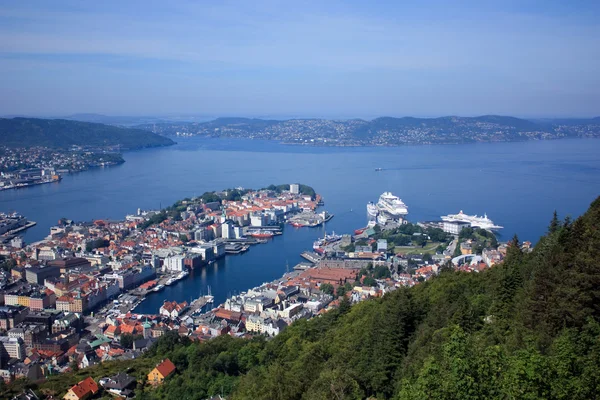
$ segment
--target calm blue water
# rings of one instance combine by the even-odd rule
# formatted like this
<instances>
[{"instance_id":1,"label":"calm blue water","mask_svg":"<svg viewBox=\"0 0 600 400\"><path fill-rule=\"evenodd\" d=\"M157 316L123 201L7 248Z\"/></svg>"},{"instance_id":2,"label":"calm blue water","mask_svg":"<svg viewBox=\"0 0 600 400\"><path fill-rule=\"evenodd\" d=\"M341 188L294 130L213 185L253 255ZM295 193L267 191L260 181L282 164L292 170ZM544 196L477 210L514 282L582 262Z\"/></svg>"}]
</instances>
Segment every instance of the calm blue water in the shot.
<instances>
[{"instance_id":1,"label":"calm blue water","mask_svg":"<svg viewBox=\"0 0 600 400\"><path fill-rule=\"evenodd\" d=\"M327 230L348 233L366 224L365 203L375 201L383 191L391 191L401 197L409 207L411 221L438 219L442 215L462 210L471 214L488 214L496 223L504 226L503 238L508 239L516 232L522 240L536 241L544 232L555 208L561 217L580 215L600 193L600 140L572 140L466 145L411 146L395 148L322 148L291 146L265 141L189 138L172 147L127 153L124 165L65 176L62 182L25 189L0 192L0 210L20 212L39 224L24 235L28 242L42 239L60 217L88 221L94 218L122 218L140 207L145 209L168 205L179 199L208 191L239 186L257 188L271 184L298 182L309 184L324 196L327 210L336 215L327 225ZM290 268L300 261L299 252L310 248L316 237L322 235L322 230L286 228L285 234L267 244L253 247L243 255L228 257L149 298L138 309L143 312L156 312L164 299L183 301L196 297L210 285L218 303L222 302L227 296L281 276L288 262ZM374 172L378 166L385 170Z\"/></svg>"}]
</instances>

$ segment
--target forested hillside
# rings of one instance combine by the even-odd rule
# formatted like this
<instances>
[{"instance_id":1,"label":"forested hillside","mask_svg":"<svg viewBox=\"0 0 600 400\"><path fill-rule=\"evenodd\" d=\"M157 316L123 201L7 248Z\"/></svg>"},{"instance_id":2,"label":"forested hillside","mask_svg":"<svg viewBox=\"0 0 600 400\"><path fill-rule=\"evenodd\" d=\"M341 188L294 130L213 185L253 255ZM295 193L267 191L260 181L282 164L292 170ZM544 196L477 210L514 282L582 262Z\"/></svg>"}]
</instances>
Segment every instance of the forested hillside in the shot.
<instances>
[{"instance_id":1,"label":"forested hillside","mask_svg":"<svg viewBox=\"0 0 600 400\"><path fill-rule=\"evenodd\" d=\"M25 147L40 146L54 148L68 148L74 145L79 146L105 147L110 146L120 146L124 149L135 149L148 147L167 146L175 143L170 139L141 129L124 128L95 123L54 119L18 118L6 119L0 118L0 144L7 147Z\"/></svg>"},{"instance_id":2,"label":"forested hillside","mask_svg":"<svg viewBox=\"0 0 600 400\"><path fill-rule=\"evenodd\" d=\"M552 220L546 237L542 237L532 253L522 253L518 246L512 245L503 264L478 274L442 271L438 277L409 289L400 289L378 300L368 301L352 306L343 301L338 309L313 320L296 322L273 340L221 338L197 345L172 333L164 337L144 358L128 362L108 364L71 374L55 376L35 388L42 392L63 395L70 385L89 375L99 379L109 372L131 368L130 373L138 377L137 398L200 399L222 392L234 399L508 399L595 399L600 394L600 197L585 215L573 222ZM145 388L143 377L156 361L169 356L179 371L158 389Z\"/></svg>"},{"instance_id":3,"label":"forested hillside","mask_svg":"<svg viewBox=\"0 0 600 400\"><path fill-rule=\"evenodd\" d=\"M500 142L600 136L600 120L594 119L533 121L507 116L485 115L474 117L448 116L436 118L395 117L382 117L371 120L354 119L344 120L310 119L268 120L242 118L221 118L206 122L170 122L141 124L139 128L167 135L182 135L217 137L232 137L276 140L292 143L343 146L369 146L444 143L448 144L486 142Z\"/></svg>"}]
</instances>

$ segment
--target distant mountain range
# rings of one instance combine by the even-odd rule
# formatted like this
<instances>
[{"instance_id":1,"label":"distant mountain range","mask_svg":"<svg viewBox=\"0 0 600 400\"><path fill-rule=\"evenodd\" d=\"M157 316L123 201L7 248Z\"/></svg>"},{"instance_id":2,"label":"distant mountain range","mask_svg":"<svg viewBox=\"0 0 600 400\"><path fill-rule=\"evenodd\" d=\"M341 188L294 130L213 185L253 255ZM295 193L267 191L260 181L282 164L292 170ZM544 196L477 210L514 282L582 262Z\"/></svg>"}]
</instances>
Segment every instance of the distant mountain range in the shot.
<instances>
[{"instance_id":1,"label":"distant mountain range","mask_svg":"<svg viewBox=\"0 0 600 400\"><path fill-rule=\"evenodd\" d=\"M199 116L164 116L160 117L152 116L110 116L92 113L80 113L59 118L62 119L87 122L101 123L111 125L126 126L130 127L135 125L160 123L177 122L183 123L188 122L200 122L212 120L214 117L211 118Z\"/></svg>"},{"instance_id":2,"label":"distant mountain range","mask_svg":"<svg viewBox=\"0 0 600 400\"><path fill-rule=\"evenodd\" d=\"M68 148L72 146L97 147L112 147L119 146L121 150L127 150L171 145L175 143L173 140L145 130L121 127L101 124L60 119L47 119L25 118L18 117L10 119L0 118L0 144L9 147L26 147L39 146L57 148Z\"/></svg>"},{"instance_id":3,"label":"distant mountain range","mask_svg":"<svg viewBox=\"0 0 600 400\"><path fill-rule=\"evenodd\" d=\"M20 117L0 120L0 144L10 147L24 146L69 147L74 145L103 147L119 146L123 149L134 149L170 145L175 142L164 136L187 136L230 137L277 140L285 143L342 146L392 146L410 144L450 144L484 142L498 142L590 137L600 137L600 117L588 119L549 119L529 120L506 116L489 115L476 117L465 117L449 116L436 118L392 117L381 117L369 121L360 119L340 120L318 119L293 119L283 120L228 117L200 122L165 120L153 117L113 117L94 114L77 114L64 119L41 119ZM136 121L146 123L129 126ZM84 122L76 119L86 119L92 122Z\"/></svg>"},{"instance_id":4,"label":"distant mountain range","mask_svg":"<svg viewBox=\"0 0 600 400\"><path fill-rule=\"evenodd\" d=\"M477 117L463 117L451 116L435 118L423 118L405 117L401 118L383 117L368 121L360 119L342 120L312 119L270 120L243 118L218 118L212 121L191 123L169 122L137 125L137 128L149 130L167 136L200 136L253 138L278 140L290 143L352 146L371 145L440 144L537 140L576 137L600 137L600 118L584 119L528 120L507 116L486 115Z\"/></svg>"}]
</instances>

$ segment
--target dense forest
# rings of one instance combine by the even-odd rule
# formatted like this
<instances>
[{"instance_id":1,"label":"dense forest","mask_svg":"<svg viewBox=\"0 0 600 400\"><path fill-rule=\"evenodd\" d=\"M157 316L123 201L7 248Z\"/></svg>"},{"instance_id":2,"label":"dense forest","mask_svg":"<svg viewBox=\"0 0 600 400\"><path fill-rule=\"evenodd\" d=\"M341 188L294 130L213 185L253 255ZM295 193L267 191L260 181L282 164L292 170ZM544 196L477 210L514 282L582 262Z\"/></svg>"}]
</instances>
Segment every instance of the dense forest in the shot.
<instances>
[{"instance_id":1,"label":"dense forest","mask_svg":"<svg viewBox=\"0 0 600 400\"><path fill-rule=\"evenodd\" d=\"M126 128L94 123L55 119L16 118L8 119L0 118L0 141L2 145L9 147L25 147L40 146L54 148L68 148L72 146L99 147L120 146L123 150L149 147L166 146L174 144L172 140L154 133L138 129Z\"/></svg>"},{"instance_id":2,"label":"dense forest","mask_svg":"<svg viewBox=\"0 0 600 400\"><path fill-rule=\"evenodd\" d=\"M437 277L411 288L402 288L379 299L352 305L342 300L339 308L309 321L298 321L272 340L223 337L204 343L194 343L173 333L166 335L142 358L128 362L110 363L72 374L54 376L40 384L18 382L15 390L26 384L45 394L63 395L70 385L89 375L97 379L111 372L128 369L139 381L136 393L139 399L200 399L222 393L234 399L595 399L600 395L600 209L600 197L591 206L587 213L575 221L552 219L547 233L530 253L522 253L515 236L504 263L480 273L461 273L444 269ZM179 371L156 390L144 386L144 376L162 357L170 357Z\"/></svg>"}]
</instances>

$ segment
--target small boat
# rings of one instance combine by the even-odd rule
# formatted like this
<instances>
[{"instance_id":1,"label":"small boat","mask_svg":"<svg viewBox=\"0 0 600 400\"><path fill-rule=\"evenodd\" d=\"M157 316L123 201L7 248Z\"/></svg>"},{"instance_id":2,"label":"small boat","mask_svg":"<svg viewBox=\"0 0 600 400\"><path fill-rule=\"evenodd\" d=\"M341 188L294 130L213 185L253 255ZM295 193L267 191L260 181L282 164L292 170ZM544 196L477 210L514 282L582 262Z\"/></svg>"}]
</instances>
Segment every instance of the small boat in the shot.
<instances>
[{"instance_id":1,"label":"small boat","mask_svg":"<svg viewBox=\"0 0 600 400\"><path fill-rule=\"evenodd\" d=\"M214 301L214 296L211 295L211 290L209 285L208 288L208 294L203 298L205 299L207 303L213 303Z\"/></svg>"},{"instance_id":2,"label":"small boat","mask_svg":"<svg viewBox=\"0 0 600 400\"><path fill-rule=\"evenodd\" d=\"M379 168L375 168L375 171L381 171L384 169L377 167Z\"/></svg>"},{"instance_id":3,"label":"small boat","mask_svg":"<svg viewBox=\"0 0 600 400\"><path fill-rule=\"evenodd\" d=\"M163 290L165 286L161 284L160 284L157 286L153 289L151 289L155 292L158 292L162 290L162 288Z\"/></svg>"}]
</instances>

